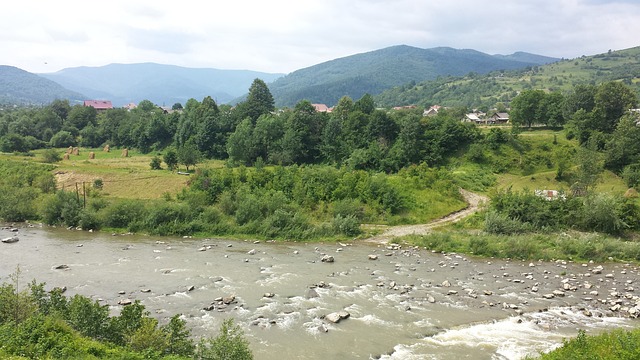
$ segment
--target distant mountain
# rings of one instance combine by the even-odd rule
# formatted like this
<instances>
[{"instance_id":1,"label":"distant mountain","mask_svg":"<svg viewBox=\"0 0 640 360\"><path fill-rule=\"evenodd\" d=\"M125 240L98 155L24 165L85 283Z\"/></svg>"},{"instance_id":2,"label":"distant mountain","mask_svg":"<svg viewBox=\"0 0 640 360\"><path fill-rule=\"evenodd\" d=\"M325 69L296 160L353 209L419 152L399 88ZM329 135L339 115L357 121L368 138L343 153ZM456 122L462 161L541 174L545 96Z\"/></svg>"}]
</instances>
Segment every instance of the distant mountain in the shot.
<instances>
[{"instance_id":1,"label":"distant mountain","mask_svg":"<svg viewBox=\"0 0 640 360\"><path fill-rule=\"evenodd\" d=\"M291 106L304 98L313 102L333 105L345 94L356 100L366 93L374 95L394 86L434 79L440 76L463 75L472 72L483 74L495 70L511 70L553 62L559 59L524 53L517 53L507 56L501 55L493 56L478 51L466 49L462 50L445 47L423 49L404 45L400 45L337 59L299 70L277 80L269 85L277 106Z\"/></svg>"},{"instance_id":2,"label":"distant mountain","mask_svg":"<svg viewBox=\"0 0 640 360\"><path fill-rule=\"evenodd\" d=\"M78 92L71 91L65 88L53 81L18 68L12 66L0 65L0 104L33 105L47 104L57 99L68 99L72 102L80 101L86 97Z\"/></svg>"},{"instance_id":3,"label":"distant mountain","mask_svg":"<svg viewBox=\"0 0 640 360\"><path fill-rule=\"evenodd\" d=\"M170 106L178 102L184 105L188 99L193 98L200 100L209 95L219 103L226 103L238 97L247 92L253 80L258 77L268 83L284 75L243 70L222 70L210 68L190 68L152 63L140 63L138 64L114 64L98 67L83 67L67 68L54 73L40 74L41 76L54 81L70 89L86 94L89 98L111 100L114 106L122 106L132 102L138 103L142 100L149 100L159 105Z\"/></svg>"},{"instance_id":4,"label":"distant mountain","mask_svg":"<svg viewBox=\"0 0 640 360\"><path fill-rule=\"evenodd\" d=\"M439 105L452 107L463 106L468 108L493 107L499 102L508 106L509 102L523 90L536 89L565 92L570 91L578 84L596 84L608 81L620 81L635 89L640 96L640 47L581 57L576 59L567 59L544 65L509 71L497 71L483 75L475 74L467 74L463 76L452 76L415 83L407 83L387 90L375 96L375 101L378 106L390 107L414 104L421 106ZM516 55L520 52L513 55L530 59L530 55Z\"/></svg>"},{"instance_id":5,"label":"distant mountain","mask_svg":"<svg viewBox=\"0 0 640 360\"><path fill-rule=\"evenodd\" d=\"M503 55L497 54L492 56L502 59L517 61L525 63L530 64L540 65L547 64L559 61L561 59L539 55L529 53L525 52L516 52L509 55Z\"/></svg>"}]
</instances>

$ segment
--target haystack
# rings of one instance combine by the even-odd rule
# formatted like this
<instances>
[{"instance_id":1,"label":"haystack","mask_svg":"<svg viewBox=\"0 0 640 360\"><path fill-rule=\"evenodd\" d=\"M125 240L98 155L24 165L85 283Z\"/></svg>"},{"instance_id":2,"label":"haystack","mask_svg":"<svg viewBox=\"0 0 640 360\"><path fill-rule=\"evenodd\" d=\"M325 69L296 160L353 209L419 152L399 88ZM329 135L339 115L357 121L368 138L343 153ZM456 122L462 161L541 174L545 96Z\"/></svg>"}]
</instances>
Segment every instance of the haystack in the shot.
<instances>
[{"instance_id":1,"label":"haystack","mask_svg":"<svg viewBox=\"0 0 640 360\"><path fill-rule=\"evenodd\" d=\"M639 196L639 195L638 191L634 188L630 188L625 192L624 197L627 198L638 198Z\"/></svg>"},{"instance_id":2,"label":"haystack","mask_svg":"<svg viewBox=\"0 0 640 360\"><path fill-rule=\"evenodd\" d=\"M78 154L79 156L79 149L78 147L74 147L72 151L72 154L77 156Z\"/></svg>"},{"instance_id":3,"label":"haystack","mask_svg":"<svg viewBox=\"0 0 640 360\"><path fill-rule=\"evenodd\" d=\"M124 149L123 149L121 153L121 157L128 157L128 149L126 148Z\"/></svg>"},{"instance_id":4,"label":"haystack","mask_svg":"<svg viewBox=\"0 0 640 360\"><path fill-rule=\"evenodd\" d=\"M95 159L95 154L94 152L90 152L89 155L89 159Z\"/></svg>"},{"instance_id":5,"label":"haystack","mask_svg":"<svg viewBox=\"0 0 640 360\"><path fill-rule=\"evenodd\" d=\"M110 147L108 144L104 146L103 151L106 152L110 152Z\"/></svg>"},{"instance_id":6,"label":"haystack","mask_svg":"<svg viewBox=\"0 0 640 360\"><path fill-rule=\"evenodd\" d=\"M65 153L63 156L63 160L69 160L69 153Z\"/></svg>"},{"instance_id":7,"label":"haystack","mask_svg":"<svg viewBox=\"0 0 640 360\"><path fill-rule=\"evenodd\" d=\"M66 154L71 154L73 150L73 147L71 146L69 146L66 151Z\"/></svg>"}]
</instances>

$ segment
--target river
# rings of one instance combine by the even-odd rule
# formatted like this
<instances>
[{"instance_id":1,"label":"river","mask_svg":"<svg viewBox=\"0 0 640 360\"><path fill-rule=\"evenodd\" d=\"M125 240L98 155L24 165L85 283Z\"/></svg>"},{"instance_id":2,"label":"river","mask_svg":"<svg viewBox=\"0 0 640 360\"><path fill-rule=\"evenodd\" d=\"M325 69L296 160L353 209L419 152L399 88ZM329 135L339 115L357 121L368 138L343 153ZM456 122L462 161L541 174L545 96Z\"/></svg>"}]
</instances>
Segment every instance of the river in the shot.
<instances>
[{"instance_id":1,"label":"river","mask_svg":"<svg viewBox=\"0 0 640 360\"><path fill-rule=\"evenodd\" d=\"M580 328L592 333L614 328L638 326L637 320L620 317L608 309L613 300L627 307L637 300L632 293L639 269L629 264L608 264L598 269L596 264L578 264L570 262L530 262L471 258L463 255L434 253L424 250L358 243L350 244L330 244L238 241L221 239L163 238L122 234L110 234L41 227L21 226L17 233L21 241L11 244L0 244L0 281L8 281L8 276L20 266L23 281L47 282L46 288L67 287L66 295L82 294L109 306L114 315L118 313L121 299L138 300L162 323L175 314L181 313L195 336L214 336L223 320L231 317L244 329L256 359L515 359L556 348L568 336L574 336ZM337 323L330 323L323 316L344 310L351 316ZM225 305L214 299L235 296L233 303ZM542 296L560 290L564 293L548 300ZM16 235L3 228L0 238ZM321 262L324 255L332 256L335 262Z\"/></svg>"}]
</instances>

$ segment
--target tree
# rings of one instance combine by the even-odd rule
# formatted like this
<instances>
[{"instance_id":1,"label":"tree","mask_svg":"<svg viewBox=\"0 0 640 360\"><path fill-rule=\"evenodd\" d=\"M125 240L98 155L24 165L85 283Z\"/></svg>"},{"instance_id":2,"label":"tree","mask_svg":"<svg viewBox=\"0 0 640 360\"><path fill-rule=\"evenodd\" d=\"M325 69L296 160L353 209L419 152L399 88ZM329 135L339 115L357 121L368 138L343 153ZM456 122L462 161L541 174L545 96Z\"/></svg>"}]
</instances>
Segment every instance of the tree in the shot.
<instances>
[{"instance_id":1,"label":"tree","mask_svg":"<svg viewBox=\"0 0 640 360\"><path fill-rule=\"evenodd\" d=\"M256 78L253 82L249 89L249 93L246 101L238 105L237 110L239 112L241 120L242 119L249 117L254 124L256 122L260 115L267 114L275 110L274 99L267 85L263 80Z\"/></svg>"},{"instance_id":2,"label":"tree","mask_svg":"<svg viewBox=\"0 0 640 360\"><path fill-rule=\"evenodd\" d=\"M580 85L576 85L570 93L565 97L564 106L564 118L570 118L579 110L583 110L589 114L595 106L595 96L597 89L597 87L593 85L586 85L582 84Z\"/></svg>"},{"instance_id":3,"label":"tree","mask_svg":"<svg viewBox=\"0 0 640 360\"><path fill-rule=\"evenodd\" d=\"M97 125L97 110L91 106L75 105L70 111L66 120L65 125L73 127L79 130L90 124Z\"/></svg>"},{"instance_id":4,"label":"tree","mask_svg":"<svg viewBox=\"0 0 640 360\"><path fill-rule=\"evenodd\" d=\"M637 115L627 114L622 117L618 123L615 130L606 144L605 161L605 167L616 172L622 171L625 166L635 163L640 163L640 128L637 124L640 119Z\"/></svg>"},{"instance_id":5,"label":"tree","mask_svg":"<svg viewBox=\"0 0 640 360\"><path fill-rule=\"evenodd\" d=\"M375 110L375 104L372 96L368 93L363 95L360 99L355 102L353 107L355 111L360 111L364 113L369 115L370 114Z\"/></svg>"},{"instance_id":6,"label":"tree","mask_svg":"<svg viewBox=\"0 0 640 360\"><path fill-rule=\"evenodd\" d=\"M194 166L200 161L201 155L196 145L191 140L182 146L178 148L177 152L177 156L179 163L185 165L187 173L190 166Z\"/></svg>"},{"instance_id":7,"label":"tree","mask_svg":"<svg viewBox=\"0 0 640 360\"><path fill-rule=\"evenodd\" d=\"M178 162L178 158L175 149L171 148L167 150L163 156L163 160L167 166L169 170L173 171L177 168Z\"/></svg>"},{"instance_id":8,"label":"tree","mask_svg":"<svg viewBox=\"0 0 640 360\"><path fill-rule=\"evenodd\" d=\"M511 104L510 119L514 126L525 126L530 127L534 124L541 123L545 123L543 120L545 115L544 112L543 103L545 96L544 90L525 90L512 101Z\"/></svg>"},{"instance_id":9,"label":"tree","mask_svg":"<svg viewBox=\"0 0 640 360\"><path fill-rule=\"evenodd\" d=\"M231 134L227 142L227 151L230 161L248 165L253 161L253 132L254 128L251 119L247 118L237 126L235 132Z\"/></svg>"},{"instance_id":10,"label":"tree","mask_svg":"<svg viewBox=\"0 0 640 360\"><path fill-rule=\"evenodd\" d=\"M70 146L75 146L76 143L74 138L70 132L62 130L63 131L61 131L57 133L51 138L50 143L52 147L60 148L64 148Z\"/></svg>"},{"instance_id":11,"label":"tree","mask_svg":"<svg viewBox=\"0 0 640 360\"><path fill-rule=\"evenodd\" d=\"M595 104L594 111L598 121L595 125L595 129L607 133L611 133L615 129L618 122L622 115L630 109L635 107L637 100L635 93L631 89L621 82L613 81L599 85L595 97Z\"/></svg>"},{"instance_id":12,"label":"tree","mask_svg":"<svg viewBox=\"0 0 640 360\"><path fill-rule=\"evenodd\" d=\"M201 340L196 353L196 358L203 360L249 360L253 359L253 355L249 347L249 342L244 338L244 334L242 330L239 326L235 325L232 319L227 319L221 324L220 333L216 338L205 340Z\"/></svg>"}]
</instances>

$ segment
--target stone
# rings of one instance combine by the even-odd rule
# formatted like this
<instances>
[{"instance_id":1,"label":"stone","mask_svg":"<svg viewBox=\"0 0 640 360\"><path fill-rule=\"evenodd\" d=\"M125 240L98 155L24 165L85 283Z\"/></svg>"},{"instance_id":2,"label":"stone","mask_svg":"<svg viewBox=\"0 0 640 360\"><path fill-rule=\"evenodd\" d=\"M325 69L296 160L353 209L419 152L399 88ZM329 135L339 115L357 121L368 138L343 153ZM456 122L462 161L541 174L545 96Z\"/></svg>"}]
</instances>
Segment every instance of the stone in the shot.
<instances>
[{"instance_id":1,"label":"stone","mask_svg":"<svg viewBox=\"0 0 640 360\"><path fill-rule=\"evenodd\" d=\"M69 267L69 266L65 264L60 264L62 265L58 265L53 268L58 270L61 269L68 269Z\"/></svg>"},{"instance_id":2,"label":"stone","mask_svg":"<svg viewBox=\"0 0 640 360\"><path fill-rule=\"evenodd\" d=\"M371 260L376 260L378 259L378 255L373 254L369 254L371 255L368 255L368 259Z\"/></svg>"},{"instance_id":3,"label":"stone","mask_svg":"<svg viewBox=\"0 0 640 360\"><path fill-rule=\"evenodd\" d=\"M451 287L451 283L447 280L446 280L442 282L442 286L445 287Z\"/></svg>"},{"instance_id":4,"label":"stone","mask_svg":"<svg viewBox=\"0 0 640 360\"><path fill-rule=\"evenodd\" d=\"M117 303L120 305L124 306L132 304L132 300L128 299L122 299Z\"/></svg>"},{"instance_id":5,"label":"stone","mask_svg":"<svg viewBox=\"0 0 640 360\"><path fill-rule=\"evenodd\" d=\"M189 292L190 292L194 290L195 290L195 286L192 285L188 287L187 290Z\"/></svg>"},{"instance_id":6,"label":"stone","mask_svg":"<svg viewBox=\"0 0 640 360\"><path fill-rule=\"evenodd\" d=\"M350 313L347 313L349 312L343 310L338 312L331 313L325 316L325 320L326 320L332 323L337 323L346 318L350 317Z\"/></svg>"},{"instance_id":7,"label":"stone","mask_svg":"<svg viewBox=\"0 0 640 360\"><path fill-rule=\"evenodd\" d=\"M306 297L309 299L314 298L318 298L319 296L319 295L315 289L309 289L307 292Z\"/></svg>"},{"instance_id":8,"label":"stone","mask_svg":"<svg viewBox=\"0 0 640 360\"><path fill-rule=\"evenodd\" d=\"M235 296L233 295L229 295L231 296L224 297L222 298L222 302L227 305L230 304L235 301Z\"/></svg>"},{"instance_id":9,"label":"stone","mask_svg":"<svg viewBox=\"0 0 640 360\"><path fill-rule=\"evenodd\" d=\"M256 250L254 249L252 249L246 253L249 255L254 255L256 254Z\"/></svg>"},{"instance_id":10,"label":"stone","mask_svg":"<svg viewBox=\"0 0 640 360\"><path fill-rule=\"evenodd\" d=\"M321 259L321 262L328 263L333 263L335 260L333 256L328 255L324 255Z\"/></svg>"},{"instance_id":11,"label":"stone","mask_svg":"<svg viewBox=\"0 0 640 360\"><path fill-rule=\"evenodd\" d=\"M152 291L149 289L142 289L141 292L144 293L149 293Z\"/></svg>"},{"instance_id":12,"label":"stone","mask_svg":"<svg viewBox=\"0 0 640 360\"><path fill-rule=\"evenodd\" d=\"M544 297L542 298L548 299L552 299L556 296L553 294L546 294L542 295Z\"/></svg>"},{"instance_id":13,"label":"stone","mask_svg":"<svg viewBox=\"0 0 640 360\"><path fill-rule=\"evenodd\" d=\"M554 290L553 293L553 295L560 297L561 297L565 296L565 292L560 290Z\"/></svg>"},{"instance_id":14,"label":"stone","mask_svg":"<svg viewBox=\"0 0 640 360\"><path fill-rule=\"evenodd\" d=\"M428 296L427 299L428 302L431 303L435 303L436 301L434 297L432 296Z\"/></svg>"},{"instance_id":15,"label":"stone","mask_svg":"<svg viewBox=\"0 0 640 360\"><path fill-rule=\"evenodd\" d=\"M273 293L266 293L262 295L264 296L262 297L268 298L272 298L276 295Z\"/></svg>"}]
</instances>

